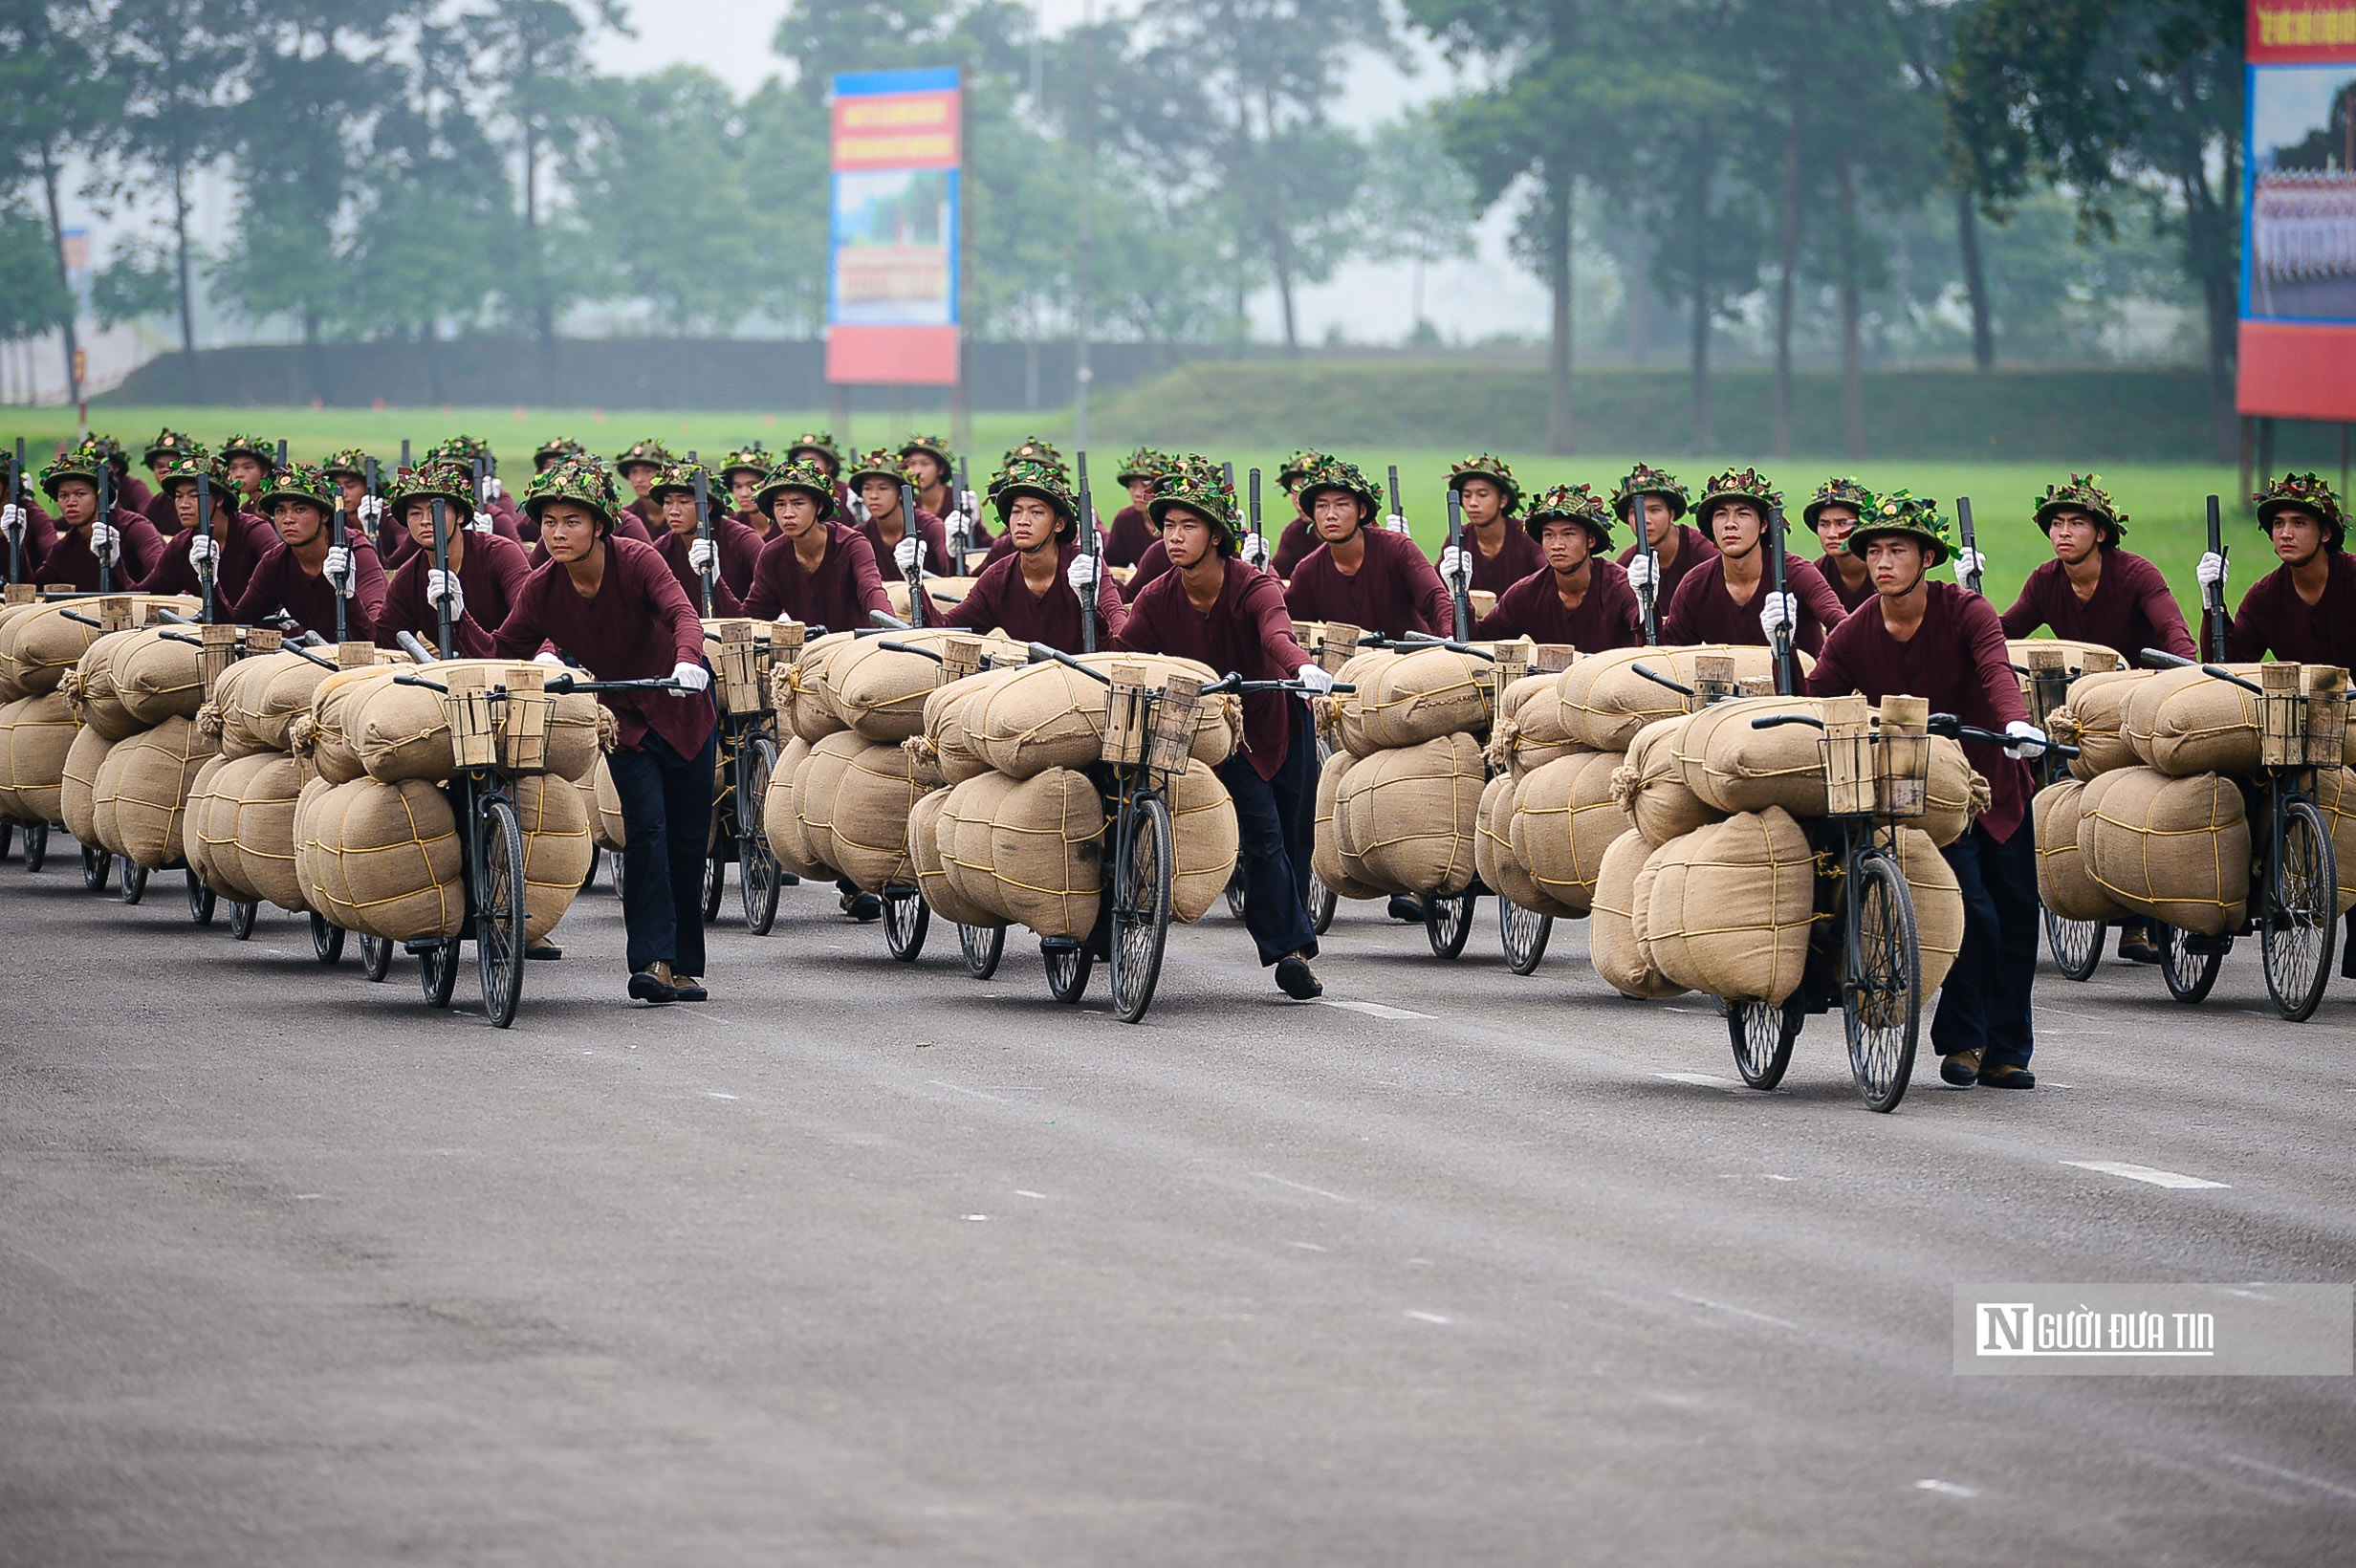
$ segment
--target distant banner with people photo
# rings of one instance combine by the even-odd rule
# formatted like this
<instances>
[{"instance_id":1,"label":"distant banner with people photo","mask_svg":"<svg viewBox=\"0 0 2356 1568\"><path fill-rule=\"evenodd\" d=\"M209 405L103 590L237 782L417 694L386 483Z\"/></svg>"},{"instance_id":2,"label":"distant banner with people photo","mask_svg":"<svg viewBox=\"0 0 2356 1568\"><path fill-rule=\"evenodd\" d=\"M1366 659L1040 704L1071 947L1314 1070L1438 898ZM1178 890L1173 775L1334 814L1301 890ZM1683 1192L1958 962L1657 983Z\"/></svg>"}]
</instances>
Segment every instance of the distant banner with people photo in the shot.
<instances>
[{"instance_id":1,"label":"distant banner with people photo","mask_svg":"<svg viewBox=\"0 0 2356 1568\"><path fill-rule=\"evenodd\" d=\"M955 68L843 74L834 76L827 379L836 383L948 385L959 381L959 246L962 142L962 78Z\"/></svg>"},{"instance_id":2,"label":"distant banner with people photo","mask_svg":"<svg viewBox=\"0 0 2356 1568\"><path fill-rule=\"evenodd\" d=\"M2329 421L2356 421L2356 0L2250 0L2238 403L2245 414Z\"/></svg>"}]
</instances>

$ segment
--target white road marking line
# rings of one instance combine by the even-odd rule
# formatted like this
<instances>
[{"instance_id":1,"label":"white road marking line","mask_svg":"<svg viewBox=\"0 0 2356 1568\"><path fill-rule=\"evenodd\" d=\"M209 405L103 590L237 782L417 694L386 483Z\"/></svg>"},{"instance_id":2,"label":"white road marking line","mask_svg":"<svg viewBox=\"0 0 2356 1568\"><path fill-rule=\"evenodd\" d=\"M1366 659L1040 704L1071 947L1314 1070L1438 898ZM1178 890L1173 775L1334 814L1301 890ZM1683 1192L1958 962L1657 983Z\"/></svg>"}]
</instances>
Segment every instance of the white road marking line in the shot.
<instances>
[{"instance_id":1,"label":"white road marking line","mask_svg":"<svg viewBox=\"0 0 2356 1568\"><path fill-rule=\"evenodd\" d=\"M999 1104L1006 1104L1010 1102L1001 1098L943 1080L927 1080L933 1085Z\"/></svg>"},{"instance_id":2,"label":"white road marking line","mask_svg":"<svg viewBox=\"0 0 2356 1568\"><path fill-rule=\"evenodd\" d=\"M1719 1179L1728 1180L1747 1180L1754 1179L1784 1183L1796 1182L1797 1178L1775 1173L1721 1173Z\"/></svg>"},{"instance_id":3,"label":"white road marking line","mask_svg":"<svg viewBox=\"0 0 2356 1568\"><path fill-rule=\"evenodd\" d=\"M706 1091L707 1096L715 1100L731 1101L739 1100L738 1095L715 1091Z\"/></svg>"},{"instance_id":4,"label":"white road marking line","mask_svg":"<svg viewBox=\"0 0 2356 1568\"><path fill-rule=\"evenodd\" d=\"M962 1216L968 1222L981 1222L989 1220L990 1216L986 1214L974 1213Z\"/></svg>"},{"instance_id":5,"label":"white road marking line","mask_svg":"<svg viewBox=\"0 0 2356 1568\"><path fill-rule=\"evenodd\" d=\"M2220 1456L2231 1463L2275 1477L2299 1483L2343 1498L2356 1500L2356 1489L2292 1470L2236 1454L2225 1453Z\"/></svg>"},{"instance_id":6,"label":"white road marking line","mask_svg":"<svg viewBox=\"0 0 2356 1568\"><path fill-rule=\"evenodd\" d=\"M1444 1316L1428 1312L1409 1310L1404 1315L1412 1319L1437 1325L1446 1326L1452 1320Z\"/></svg>"},{"instance_id":7,"label":"white road marking line","mask_svg":"<svg viewBox=\"0 0 2356 1568\"><path fill-rule=\"evenodd\" d=\"M2124 1162L2101 1161L2062 1161L2065 1165L2149 1184L2167 1188L2189 1189L2228 1189L2228 1184Z\"/></svg>"},{"instance_id":8,"label":"white road marking line","mask_svg":"<svg viewBox=\"0 0 2356 1568\"><path fill-rule=\"evenodd\" d=\"M1979 1494L1976 1489L1955 1483L1934 1478L1924 1478L1915 1483L1915 1489L1963 1499L1976 1498Z\"/></svg>"},{"instance_id":9,"label":"white road marking line","mask_svg":"<svg viewBox=\"0 0 2356 1568\"><path fill-rule=\"evenodd\" d=\"M1036 1191L1026 1189L1014 1189L1015 1195L1035 1199L1043 1199L1046 1195Z\"/></svg>"},{"instance_id":10,"label":"white road marking line","mask_svg":"<svg viewBox=\"0 0 2356 1568\"><path fill-rule=\"evenodd\" d=\"M1676 1299L1710 1309L1788 1329L1799 1330L1799 1324L1764 1314L1681 1292L1671 1291L1669 1295Z\"/></svg>"},{"instance_id":11,"label":"white road marking line","mask_svg":"<svg viewBox=\"0 0 2356 1568\"><path fill-rule=\"evenodd\" d=\"M1319 1004L1382 1019L1397 1021L1432 1020L1435 1015L1374 1002L1342 998L1326 997L1318 999Z\"/></svg>"},{"instance_id":12,"label":"white road marking line","mask_svg":"<svg viewBox=\"0 0 2356 1568\"><path fill-rule=\"evenodd\" d=\"M1352 1201L1330 1191L1302 1184L1270 1173L1254 1173L1255 1179L1265 1180L1292 1189L1325 1198L1338 1203L1348 1203Z\"/></svg>"},{"instance_id":13,"label":"white road marking line","mask_svg":"<svg viewBox=\"0 0 2356 1568\"><path fill-rule=\"evenodd\" d=\"M1296 1241L1288 1244L1291 1248L1315 1252L1326 1252L1328 1249L1320 1245L1303 1241Z\"/></svg>"},{"instance_id":14,"label":"white road marking line","mask_svg":"<svg viewBox=\"0 0 2356 1568\"><path fill-rule=\"evenodd\" d=\"M1741 1091L1747 1087L1738 1080L1704 1074L1683 1073L1655 1073L1656 1078L1693 1086L1734 1091Z\"/></svg>"}]
</instances>

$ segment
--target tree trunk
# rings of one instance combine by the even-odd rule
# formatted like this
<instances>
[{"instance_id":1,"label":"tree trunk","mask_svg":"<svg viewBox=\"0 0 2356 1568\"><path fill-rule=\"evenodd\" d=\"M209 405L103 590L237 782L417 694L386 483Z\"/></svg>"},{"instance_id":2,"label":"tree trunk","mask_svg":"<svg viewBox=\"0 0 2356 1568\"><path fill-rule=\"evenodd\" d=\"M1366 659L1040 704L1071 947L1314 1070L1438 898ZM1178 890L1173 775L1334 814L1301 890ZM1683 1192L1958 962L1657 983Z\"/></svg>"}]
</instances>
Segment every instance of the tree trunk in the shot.
<instances>
[{"instance_id":1,"label":"tree trunk","mask_svg":"<svg viewBox=\"0 0 2356 1568\"><path fill-rule=\"evenodd\" d=\"M1839 192L1842 236L1840 296L1843 394L1844 451L1852 462L1863 457L1865 445L1861 343L1861 294L1856 257L1857 230L1856 179L1853 163L1844 158L1839 164Z\"/></svg>"},{"instance_id":2,"label":"tree trunk","mask_svg":"<svg viewBox=\"0 0 2356 1568\"><path fill-rule=\"evenodd\" d=\"M540 343L543 370L553 381L558 365L553 305L547 274L546 258L537 230L536 202L537 183L537 142L534 128L527 113L522 126L524 165L523 172L525 240L531 274L534 332Z\"/></svg>"},{"instance_id":3,"label":"tree trunk","mask_svg":"<svg viewBox=\"0 0 2356 1568\"><path fill-rule=\"evenodd\" d=\"M82 393L76 367L78 349L73 300L66 259L57 187L57 170L51 145L45 139L41 146L41 171L58 281L68 299L60 325L69 404L79 404Z\"/></svg>"},{"instance_id":4,"label":"tree trunk","mask_svg":"<svg viewBox=\"0 0 2356 1568\"><path fill-rule=\"evenodd\" d=\"M1982 373L1993 370L1995 358L1992 313L1979 241L1977 215L1969 186L1958 186L1954 193L1957 234L1972 323L1973 359L1976 369Z\"/></svg>"},{"instance_id":5,"label":"tree trunk","mask_svg":"<svg viewBox=\"0 0 2356 1568\"><path fill-rule=\"evenodd\" d=\"M1800 146L1800 110L1796 101L1790 111L1786 131L1778 231L1778 276L1776 308L1776 355L1774 395L1774 447L1777 457L1789 458L1793 449L1793 381L1792 341L1799 233Z\"/></svg>"},{"instance_id":6,"label":"tree trunk","mask_svg":"<svg viewBox=\"0 0 2356 1568\"><path fill-rule=\"evenodd\" d=\"M1707 455L1714 444L1709 382L1709 353L1712 315L1707 267L1708 257L1706 227L1697 221L1691 226L1691 236L1694 247L1690 354L1691 390L1694 449L1697 455Z\"/></svg>"},{"instance_id":7,"label":"tree trunk","mask_svg":"<svg viewBox=\"0 0 2356 1568\"><path fill-rule=\"evenodd\" d=\"M2217 189L2213 189L2205 169L2195 163L2180 171L2177 184L2185 202L2186 264L2202 292L2206 325L2213 432L2219 454L2231 454L2237 440L2236 362L2239 311L2236 218L2232 202L2239 187L2238 152L2228 151Z\"/></svg>"},{"instance_id":8,"label":"tree trunk","mask_svg":"<svg viewBox=\"0 0 2356 1568\"><path fill-rule=\"evenodd\" d=\"M1290 255L1282 237L1278 235L1271 249L1272 261L1279 298L1287 358L1298 358L1299 352Z\"/></svg>"},{"instance_id":9,"label":"tree trunk","mask_svg":"<svg viewBox=\"0 0 2356 1568\"><path fill-rule=\"evenodd\" d=\"M1574 301L1571 249L1574 231L1575 184L1562 159L1552 159L1546 165L1548 214L1548 283L1552 305L1549 373L1548 450L1555 455L1568 455L1575 450L1576 426L1573 401Z\"/></svg>"}]
</instances>

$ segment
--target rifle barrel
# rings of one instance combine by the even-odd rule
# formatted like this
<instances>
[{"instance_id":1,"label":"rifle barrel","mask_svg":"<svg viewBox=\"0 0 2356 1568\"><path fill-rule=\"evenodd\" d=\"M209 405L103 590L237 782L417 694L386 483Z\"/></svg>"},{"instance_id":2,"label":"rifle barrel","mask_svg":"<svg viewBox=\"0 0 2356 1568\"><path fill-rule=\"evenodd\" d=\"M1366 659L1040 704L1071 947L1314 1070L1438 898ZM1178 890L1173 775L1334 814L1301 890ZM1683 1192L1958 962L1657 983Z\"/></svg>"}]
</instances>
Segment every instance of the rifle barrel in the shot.
<instances>
[{"instance_id":1,"label":"rifle barrel","mask_svg":"<svg viewBox=\"0 0 2356 1568\"><path fill-rule=\"evenodd\" d=\"M700 541L710 546L713 535L709 512L709 482L707 472L699 465L694 477L697 531ZM709 619L714 614L714 591L713 584L716 557L715 551L715 559L699 574L703 615ZM695 453L689 453L689 463L695 463Z\"/></svg>"},{"instance_id":2,"label":"rifle barrel","mask_svg":"<svg viewBox=\"0 0 2356 1568\"><path fill-rule=\"evenodd\" d=\"M1781 508L1773 508L1767 520L1769 554L1773 592L1779 596L1788 596L1787 560L1785 543L1786 517ZM1788 622L1778 630L1773 642L1776 684L1778 695L1794 696L1796 685L1793 652L1794 627Z\"/></svg>"},{"instance_id":3,"label":"rifle barrel","mask_svg":"<svg viewBox=\"0 0 2356 1568\"><path fill-rule=\"evenodd\" d=\"M97 500L96 525L105 525L109 522L111 511L111 459L102 459L99 466ZM102 555L99 559L99 585L101 593L112 592L112 561ZM120 551L120 539L116 547Z\"/></svg>"},{"instance_id":4,"label":"rifle barrel","mask_svg":"<svg viewBox=\"0 0 2356 1568\"><path fill-rule=\"evenodd\" d=\"M1959 496L1956 502L1958 527L1963 548L1976 555L1975 537L1972 505L1969 497ZM1963 575L1963 585L1975 594L1982 592L1982 574L1974 569Z\"/></svg>"},{"instance_id":5,"label":"rifle barrel","mask_svg":"<svg viewBox=\"0 0 2356 1568\"><path fill-rule=\"evenodd\" d=\"M1634 488L1636 477L1632 473L1629 477L1629 514L1640 555L1647 566L1647 580L1640 593L1647 646L1659 645L1658 595L1658 557L1649 536L1647 493Z\"/></svg>"},{"instance_id":6,"label":"rifle barrel","mask_svg":"<svg viewBox=\"0 0 2356 1568\"><path fill-rule=\"evenodd\" d=\"M1102 571L1095 527L1086 453L1084 449L1077 452L1077 471L1079 487L1079 510L1078 530L1082 552L1098 563L1098 571ZM1082 652L1090 655L1097 651L1097 589L1093 582L1089 593L1080 596Z\"/></svg>"},{"instance_id":7,"label":"rifle barrel","mask_svg":"<svg viewBox=\"0 0 2356 1568\"><path fill-rule=\"evenodd\" d=\"M27 446L25 438L20 435L15 439L11 502L18 509L20 515L20 530L29 525L23 515L26 511L26 479ZM13 585L20 581L22 574L20 535L12 533L10 539L9 583Z\"/></svg>"},{"instance_id":8,"label":"rifle barrel","mask_svg":"<svg viewBox=\"0 0 2356 1568\"><path fill-rule=\"evenodd\" d=\"M211 520L211 503L209 474L200 473L197 480L198 503L198 537L209 543L213 541L214 535ZM217 561L213 568L199 573L203 595L203 622L212 624L216 617L215 582L217 572Z\"/></svg>"},{"instance_id":9,"label":"rifle barrel","mask_svg":"<svg viewBox=\"0 0 2356 1568\"><path fill-rule=\"evenodd\" d=\"M2229 620L2222 581L2211 585L2207 595L2210 624L2211 659L2221 664L2225 660ZM2206 501L2206 517L2209 552L2224 558L2226 552L2223 536L2219 495L2210 494Z\"/></svg>"},{"instance_id":10,"label":"rifle barrel","mask_svg":"<svg viewBox=\"0 0 2356 1568\"><path fill-rule=\"evenodd\" d=\"M448 540L446 501L438 495L431 499L431 515L435 569L447 574L448 569ZM452 659L454 651L453 626L448 597L445 595L437 606L439 657L445 661Z\"/></svg>"},{"instance_id":11,"label":"rifle barrel","mask_svg":"<svg viewBox=\"0 0 2356 1568\"><path fill-rule=\"evenodd\" d=\"M1469 562L1464 574L1450 582L1455 624L1455 635L1459 638L1470 638L1472 630L1471 604L1469 595ZM1461 493L1452 484L1448 491L1449 546L1462 555L1464 548Z\"/></svg>"}]
</instances>

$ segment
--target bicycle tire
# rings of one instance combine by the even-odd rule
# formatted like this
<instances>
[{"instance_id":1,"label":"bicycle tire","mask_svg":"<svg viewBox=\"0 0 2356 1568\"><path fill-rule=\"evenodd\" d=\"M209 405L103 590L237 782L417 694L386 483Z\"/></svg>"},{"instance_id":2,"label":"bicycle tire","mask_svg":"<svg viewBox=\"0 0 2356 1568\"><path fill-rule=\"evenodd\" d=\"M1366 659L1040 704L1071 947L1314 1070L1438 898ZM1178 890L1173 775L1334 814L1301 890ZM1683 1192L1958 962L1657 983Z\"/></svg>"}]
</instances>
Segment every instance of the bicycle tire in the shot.
<instances>
[{"instance_id":1,"label":"bicycle tire","mask_svg":"<svg viewBox=\"0 0 2356 1568\"><path fill-rule=\"evenodd\" d=\"M0 862L4 862L11 855L14 840L16 824L12 821L0 821Z\"/></svg>"},{"instance_id":2,"label":"bicycle tire","mask_svg":"<svg viewBox=\"0 0 2356 1568\"><path fill-rule=\"evenodd\" d=\"M1093 966L1093 957L1083 943L1055 942L1042 944L1042 957L1051 995L1055 1000L1067 1005L1077 1004L1084 994Z\"/></svg>"},{"instance_id":3,"label":"bicycle tire","mask_svg":"<svg viewBox=\"0 0 2356 1568\"><path fill-rule=\"evenodd\" d=\"M2304 1022L2314 1014L2328 986L2339 926L2336 857L2332 838L2314 803L2296 797L2283 803L2280 849L2267 872L2266 907L2259 925L2262 962L2270 995L2284 1021Z\"/></svg>"},{"instance_id":4,"label":"bicycle tire","mask_svg":"<svg viewBox=\"0 0 2356 1568\"><path fill-rule=\"evenodd\" d=\"M423 995L429 1008L443 1009L449 1006L454 992L458 957L459 942L455 939L439 942L420 953L420 979Z\"/></svg>"},{"instance_id":5,"label":"bicycle tire","mask_svg":"<svg viewBox=\"0 0 2356 1568\"><path fill-rule=\"evenodd\" d=\"M28 825L23 835L24 844L23 849L25 868L28 873L37 873L45 867L51 834L50 825L44 822Z\"/></svg>"},{"instance_id":6,"label":"bicycle tire","mask_svg":"<svg viewBox=\"0 0 2356 1568\"><path fill-rule=\"evenodd\" d=\"M715 849L707 855L704 864L702 918L707 925L716 922L725 895L726 874L726 862L721 853Z\"/></svg>"},{"instance_id":7,"label":"bicycle tire","mask_svg":"<svg viewBox=\"0 0 2356 1568\"><path fill-rule=\"evenodd\" d=\"M1551 916L1528 910L1500 896L1497 900L1501 944L1510 972L1524 976L1534 973L1544 955L1550 939L1553 923Z\"/></svg>"},{"instance_id":8,"label":"bicycle tire","mask_svg":"<svg viewBox=\"0 0 2356 1568\"><path fill-rule=\"evenodd\" d=\"M2163 924L2158 926L2158 946L2161 953L2160 973L2171 997L2182 1004L2196 1005L2205 1000L2215 984L2225 954L2231 950L2232 938L2221 939L2217 950L2194 952L2189 948L2190 934L2177 927Z\"/></svg>"},{"instance_id":9,"label":"bicycle tire","mask_svg":"<svg viewBox=\"0 0 2356 1568\"><path fill-rule=\"evenodd\" d=\"M214 919L217 904L217 895L192 869L185 872L189 913L192 923L201 926L209 926Z\"/></svg>"},{"instance_id":10,"label":"bicycle tire","mask_svg":"<svg viewBox=\"0 0 2356 1568\"><path fill-rule=\"evenodd\" d=\"M1151 1005L1162 968L1170 918L1175 846L1167 803L1158 795L1142 790L1132 799L1115 863L1110 981L1115 1012L1125 1022L1138 1023Z\"/></svg>"},{"instance_id":11,"label":"bicycle tire","mask_svg":"<svg viewBox=\"0 0 2356 1568\"><path fill-rule=\"evenodd\" d=\"M1727 1016L1733 1054L1740 1076L1746 1086L1764 1092L1777 1088L1785 1075L1806 1013L1796 996L1779 1006L1763 1003L1729 1003Z\"/></svg>"},{"instance_id":12,"label":"bicycle tire","mask_svg":"<svg viewBox=\"0 0 2356 1568\"><path fill-rule=\"evenodd\" d=\"M1428 940L1435 956L1451 962L1460 957L1470 938L1478 893L1469 890L1455 895L1427 897L1423 901Z\"/></svg>"},{"instance_id":13,"label":"bicycle tire","mask_svg":"<svg viewBox=\"0 0 2356 1568\"><path fill-rule=\"evenodd\" d=\"M1853 1079L1867 1108L1882 1114L1895 1109L1906 1094L1918 1043L1921 999L1919 939L1909 890L1895 860L1876 847L1859 855L1849 889L1845 973L1843 988L1844 1024Z\"/></svg>"},{"instance_id":14,"label":"bicycle tire","mask_svg":"<svg viewBox=\"0 0 2356 1568\"><path fill-rule=\"evenodd\" d=\"M1006 937L1005 926L981 927L959 924L957 928L962 955L971 975L977 980L989 980L993 976L1003 956Z\"/></svg>"},{"instance_id":15,"label":"bicycle tire","mask_svg":"<svg viewBox=\"0 0 2356 1568\"><path fill-rule=\"evenodd\" d=\"M750 815L739 809L738 861L740 889L748 928L753 935L767 935L773 928L778 904L783 872L767 841L761 808L767 797L780 751L774 741L762 734L739 757L745 779L738 789L738 800L755 802Z\"/></svg>"},{"instance_id":16,"label":"bicycle tire","mask_svg":"<svg viewBox=\"0 0 2356 1568\"><path fill-rule=\"evenodd\" d=\"M1246 882L1240 859L1233 871L1224 890L1226 904L1232 917L1241 922L1245 917Z\"/></svg>"},{"instance_id":17,"label":"bicycle tire","mask_svg":"<svg viewBox=\"0 0 2356 1568\"><path fill-rule=\"evenodd\" d=\"M258 903L231 900L229 908L229 930L233 940L243 942L250 939L254 930L258 914Z\"/></svg>"},{"instance_id":18,"label":"bicycle tire","mask_svg":"<svg viewBox=\"0 0 2356 1568\"><path fill-rule=\"evenodd\" d=\"M102 894L111 880L114 864L114 858L111 853L85 844L81 849L83 882L85 890Z\"/></svg>"},{"instance_id":19,"label":"bicycle tire","mask_svg":"<svg viewBox=\"0 0 2356 1568\"><path fill-rule=\"evenodd\" d=\"M122 903L129 907L142 904L149 880L149 868L123 856L120 861L120 874Z\"/></svg>"},{"instance_id":20,"label":"bicycle tire","mask_svg":"<svg viewBox=\"0 0 2356 1568\"><path fill-rule=\"evenodd\" d=\"M898 962L913 963L921 954L929 929L930 911L916 889L909 887L886 887L881 895L884 932L890 956Z\"/></svg>"},{"instance_id":21,"label":"bicycle tire","mask_svg":"<svg viewBox=\"0 0 2356 1568\"><path fill-rule=\"evenodd\" d=\"M2105 922L2065 919L2047 909L2042 911L2047 945L2057 968L2064 978L2074 982L2083 982L2090 978L2099 966L2108 926Z\"/></svg>"},{"instance_id":22,"label":"bicycle tire","mask_svg":"<svg viewBox=\"0 0 2356 1568\"><path fill-rule=\"evenodd\" d=\"M343 928L334 926L316 911L309 915L310 932L315 954L320 964L331 967L338 963L345 947L346 934Z\"/></svg>"},{"instance_id":23,"label":"bicycle tire","mask_svg":"<svg viewBox=\"0 0 2356 1568\"><path fill-rule=\"evenodd\" d=\"M363 934L360 938L361 971L364 979L372 983L382 983L388 978L396 945L385 939Z\"/></svg>"},{"instance_id":24,"label":"bicycle tire","mask_svg":"<svg viewBox=\"0 0 2356 1568\"><path fill-rule=\"evenodd\" d=\"M506 1029L512 1025L520 1002L526 955L527 882L524 837L513 802L495 794L483 799L478 808L482 844L481 875L475 889L477 958L485 1014L494 1028Z\"/></svg>"}]
</instances>

